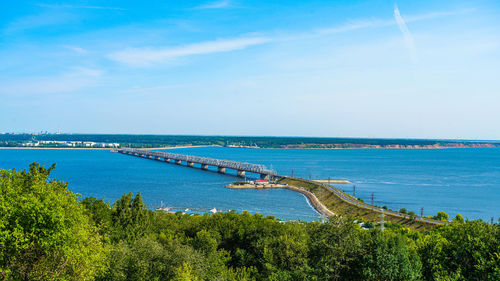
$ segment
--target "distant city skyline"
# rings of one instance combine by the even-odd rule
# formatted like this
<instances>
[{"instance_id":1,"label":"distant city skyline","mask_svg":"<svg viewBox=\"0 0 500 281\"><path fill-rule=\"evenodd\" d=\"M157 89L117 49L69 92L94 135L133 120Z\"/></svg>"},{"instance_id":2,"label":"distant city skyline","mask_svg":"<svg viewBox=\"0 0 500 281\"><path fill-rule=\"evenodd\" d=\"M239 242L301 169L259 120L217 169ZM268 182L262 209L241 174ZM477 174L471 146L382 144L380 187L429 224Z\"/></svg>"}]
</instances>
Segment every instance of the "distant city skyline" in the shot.
<instances>
[{"instance_id":1,"label":"distant city skyline","mask_svg":"<svg viewBox=\"0 0 500 281\"><path fill-rule=\"evenodd\" d=\"M267 1L152 1L145 5L134 1L89 1L2 1L0 5L0 132L35 132L190 135L291 136L331 137L499 140L500 101L500 3L495 1L281 1L274 3Z\"/></svg>"}]
</instances>

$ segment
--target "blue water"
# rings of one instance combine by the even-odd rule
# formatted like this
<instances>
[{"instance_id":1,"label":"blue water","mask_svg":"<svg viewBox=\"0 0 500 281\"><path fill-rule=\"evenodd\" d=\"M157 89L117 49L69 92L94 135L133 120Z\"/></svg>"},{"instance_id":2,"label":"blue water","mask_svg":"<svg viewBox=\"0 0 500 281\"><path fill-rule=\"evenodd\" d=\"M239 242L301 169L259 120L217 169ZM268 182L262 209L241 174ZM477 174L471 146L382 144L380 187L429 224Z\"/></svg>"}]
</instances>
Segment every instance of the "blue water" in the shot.
<instances>
[{"instance_id":1,"label":"blue water","mask_svg":"<svg viewBox=\"0 0 500 281\"><path fill-rule=\"evenodd\" d=\"M354 183L338 186L351 194L355 184L357 196L369 203L373 192L375 204L397 210L404 208L420 213L420 208L424 209L424 215L432 215L442 210L453 216L459 213L470 219L497 220L500 215L500 149L438 149L422 150L369 149L323 150L251 149L208 147L171 150L172 152L265 164L274 168L278 173L291 175L293 169L294 176L316 179L345 179ZM1 149L0 154L0 168L25 169L32 160L46 164L57 163L57 168L54 172L55 177L69 182L69 188L85 197L92 196L113 202L126 192L141 192L147 205L158 206L162 200L165 205L180 207L233 209L237 211L246 210L285 219L314 220L319 216L310 206L303 195L287 190L231 190L223 187L237 179L233 176L204 171L100 150L41 150Z\"/></svg>"}]
</instances>

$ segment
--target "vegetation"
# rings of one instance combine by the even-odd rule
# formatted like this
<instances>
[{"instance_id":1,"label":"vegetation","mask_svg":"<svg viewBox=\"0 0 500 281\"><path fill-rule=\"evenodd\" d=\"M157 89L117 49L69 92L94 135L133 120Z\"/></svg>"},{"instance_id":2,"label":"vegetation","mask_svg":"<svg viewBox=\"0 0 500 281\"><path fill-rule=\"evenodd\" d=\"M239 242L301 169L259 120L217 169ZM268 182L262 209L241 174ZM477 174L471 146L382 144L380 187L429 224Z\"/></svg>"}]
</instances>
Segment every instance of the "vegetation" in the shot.
<instances>
[{"instance_id":1,"label":"vegetation","mask_svg":"<svg viewBox=\"0 0 500 281\"><path fill-rule=\"evenodd\" d=\"M106 134L0 134L0 146L21 146L22 143L30 141L86 141L112 143L119 143L123 146L130 147L142 147L146 148L168 146L199 145L217 145L224 146L229 145L259 147L264 148L343 148L370 147L430 147L435 146L442 147L485 146L495 146L500 147L500 143L496 142L445 141L441 140L405 139L374 139L352 138L328 138L306 137L261 137L239 136L222 136L168 135L140 135Z\"/></svg>"},{"instance_id":2,"label":"vegetation","mask_svg":"<svg viewBox=\"0 0 500 281\"><path fill-rule=\"evenodd\" d=\"M350 203L343 200L321 184L311 181L295 178L285 178L280 180L280 182L285 183L292 186L301 187L313 193L324 206L334 213L345 217L349 217L366 222L380 222L380 213L376 211L358 206ZM389 222L398 224L411 229L421 231L430 230L436 227L436 225L429 223L406 218L386 213L384 214L384 220ZM402 209L399 211L407 213L407 209ZM364 200L357 198L361 203Z\"/></svg>"},{"instance_id":3,"label":"vegetation","mask_svg":"<svg viewBox=\"0 0 500 281\"><path fill-rule=\"evenodd\" d=\"M465 221L458 218L448 225L424 232L415 232L406 227L388 222L384 231L369 223L363 224L368 230L363 229L349 217L333 217L326 222L281 222L273 218L246 212L239 214L233 212L202 215L173 214L148 210L142 201L141 195L125 194L111 206L102 200L91 198L77 200L78 196L68 191L66 183L48 178L53 166L47 169L33 162L28 172L5 170L0 171L0 279L9 280L398 280L500 280L500 226L479 221Z\"/></svg>"}]
</instances>

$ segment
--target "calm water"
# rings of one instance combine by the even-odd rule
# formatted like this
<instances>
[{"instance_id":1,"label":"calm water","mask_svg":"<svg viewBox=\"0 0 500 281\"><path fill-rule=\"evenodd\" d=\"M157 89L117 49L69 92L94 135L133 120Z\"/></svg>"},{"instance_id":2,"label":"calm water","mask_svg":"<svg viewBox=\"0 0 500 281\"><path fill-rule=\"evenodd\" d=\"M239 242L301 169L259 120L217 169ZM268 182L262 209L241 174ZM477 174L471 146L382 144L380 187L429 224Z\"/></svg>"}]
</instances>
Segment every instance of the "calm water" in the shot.
<instances>
[{"instance_id":1,"label":"calm water","mask_svg":"<svg viewBox=\"0 0 500 281\"><path fill-rule=\"evenodd\" d=\"M481 218L489 221L491 217L500 217L500 149L381 150L367 149L332 150L303 150L218 148L198 148L176 149L172 152L259 163L271 166L281 174L291 174L293 169L295 176L317 179L346 179L356 184L356 196L369 202L373 192L375 204L395 209L405 208L420 213L420 208L424 207L424 215L430 215L443 210L452 216L459 213L471 219ZM53 176L69 182L70 189L83 195L101 198L113 202L124 193L140 191L149 205L159 205L161 201L170 206L182 207L234 209L238 211L247 210L286 219L315 220L319 215L311 208L303 195L287 190L230 190L223 187L235 180L235 177L124 155L101 150L13 150L1 149L0 154L0 168L25 169L32 160L48 164L55 162L57 166ZM337 185L348 192L352 192L352 185Z\"/></svg>"}]
</instances>

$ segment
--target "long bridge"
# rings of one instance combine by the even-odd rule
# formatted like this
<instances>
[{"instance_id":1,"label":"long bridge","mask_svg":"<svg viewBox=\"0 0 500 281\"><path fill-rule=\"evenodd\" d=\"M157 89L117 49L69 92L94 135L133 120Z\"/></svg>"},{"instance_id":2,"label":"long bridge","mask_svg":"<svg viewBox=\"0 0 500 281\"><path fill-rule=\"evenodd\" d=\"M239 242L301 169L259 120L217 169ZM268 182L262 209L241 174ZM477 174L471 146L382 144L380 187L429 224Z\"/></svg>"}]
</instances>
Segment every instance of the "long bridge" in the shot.
<instances>
[{"instance_id":1,"label":"long bridge","mask_svg":"<svg viewBox=\"0 0 500 281\"><path fill-rule=\"evenodd\" d=\"M237 161L212 158L180 154L141 149L126 148L122 148L117 151L123 154L152 159L169 163L174 163L180 165L184 163L189 167L194 167L194 164L201 164L200 168L207 171L209 166L213 166L217 168L217 172L221 173L225 173L227 169L232 169L237 171L237 176L241 177L245 177L245 173L248 172L259 174L261 179L269 179L277 176L276 172L271 169L268 169L265 165L242 162Z\"/></svg>"}]
</instances>

